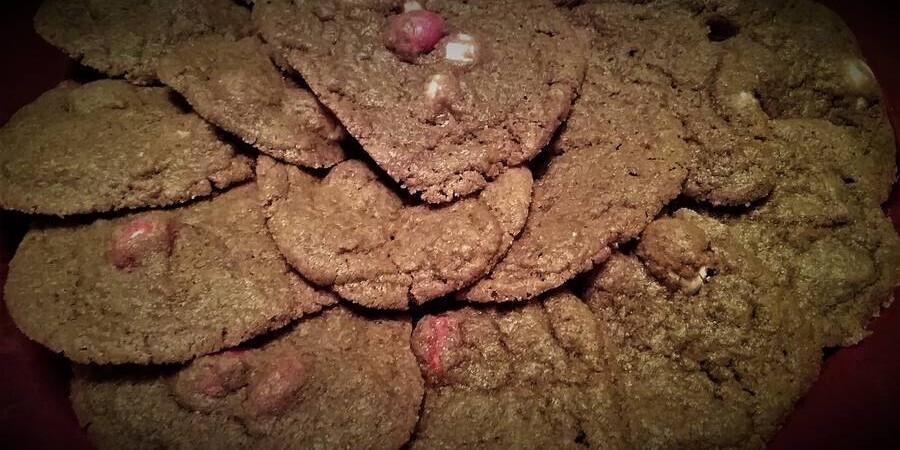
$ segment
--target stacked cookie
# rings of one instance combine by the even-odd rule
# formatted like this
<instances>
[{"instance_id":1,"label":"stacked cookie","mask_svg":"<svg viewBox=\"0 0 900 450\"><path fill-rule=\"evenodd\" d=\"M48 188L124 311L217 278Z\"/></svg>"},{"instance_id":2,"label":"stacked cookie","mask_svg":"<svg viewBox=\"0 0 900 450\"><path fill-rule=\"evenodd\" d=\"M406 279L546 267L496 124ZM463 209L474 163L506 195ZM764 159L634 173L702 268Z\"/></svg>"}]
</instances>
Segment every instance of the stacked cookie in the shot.
<instances>
[{"instance_id":1,"label":"stacked cookie","mask_svg":"<svg viewBox=\"0 0 900 450\"><path fill-rule=\"evenodd\" d=\"M110 77L83 84L64 82L18 112L0 132L0 207L36 215L11 264L5 295L10 314L26 335L75 362L71 403L99 448L762 448L817 376L823 348L856 343L899 279L900 241L880 209L896 177L894 141L877 85L843 23L823 7L806 1L681 0L577 2L544 0L174 1L143 0L84 2L46 0L34 22L44 39Z\"/></svg>"}]
</instances>

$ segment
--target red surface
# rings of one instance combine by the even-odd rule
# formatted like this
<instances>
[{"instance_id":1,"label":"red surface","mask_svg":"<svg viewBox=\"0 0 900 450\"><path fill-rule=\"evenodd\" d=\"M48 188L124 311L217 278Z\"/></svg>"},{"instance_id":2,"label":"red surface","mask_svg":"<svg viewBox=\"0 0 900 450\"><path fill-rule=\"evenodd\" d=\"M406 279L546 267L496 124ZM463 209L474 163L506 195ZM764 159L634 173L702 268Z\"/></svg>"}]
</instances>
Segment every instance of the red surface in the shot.
<instances>
[{"instance_id":1,"label":"red surface","mask_svg":"<svg viewBox=\"0 0 900 450\"><path fill-rule=\"evenodd\" d=\"M805 448L833 449L846 448L900 448L900 332L900 306L887 308L869 327L873 334L859 345L839 350L827 360L819 379L807 396L801 400L784 427L769 445L774 450ZM91 449L90 443L77 424L67 399L68 366L65 361L28 340L14 327L7 314L4 303L0 303L0 447L8 449ZM30 20L36 1L5 2L0 24L0 58L6 70L0 71L0 124L5 123L12 113L73 72L74 65L32 33ZM900 105L900 41L893 2L832 0L826 2L842 15L857 35L860 44L883 87L889 104ZM23 216L0 212L0 286L5 280L7 262L22 229ZM895 189L889 205L895 228L900 229L900 189ZM891 115L895 125L900 124L893 110Z\"/></svg>"}]
</instances>

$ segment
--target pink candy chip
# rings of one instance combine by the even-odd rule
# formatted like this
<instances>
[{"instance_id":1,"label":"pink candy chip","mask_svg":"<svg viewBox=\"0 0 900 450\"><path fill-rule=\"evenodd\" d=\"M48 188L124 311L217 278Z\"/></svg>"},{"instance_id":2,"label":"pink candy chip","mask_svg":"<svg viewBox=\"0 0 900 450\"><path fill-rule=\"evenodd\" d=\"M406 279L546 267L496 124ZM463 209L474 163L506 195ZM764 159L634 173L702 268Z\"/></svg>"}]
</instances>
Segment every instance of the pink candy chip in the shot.
<instances>
[{"instance_id":1,"label":"pink candy chip","mask_svg":"<svg viewBox=\"0 0 900 450\"><path fill-rule=\"evenodd\" d=\"M427 316L420 321L417 330L416 344L413 349L419 359L423 364L428 374L432 376L441 376L447 368L447 362L444 353L459 341L459 326L456 319L443 315L441 316Z\"/></svg>"},{"instance_id":2,"label":"pink candy chip","mask_svg":"<svg viewBox=\"0 0 900 450\"><path fill-rule=\"evenodd\" d=\"M228 351L218 355L210 356L205 359L206 364L196 368L199 372L195 381L198 392L209 397L222 397L242 387L245 383L244 377L247 368L240 353Z\"/></svg>"},{"instance_id":3,"label":"pink candy chip","mask_svg":"<svg viewBox=\"0 0 900 450\"><path fill-rule=\"evenodd\" d=\"M292 405L298 393L306 380L306 366L298 355L286 353L259 363L256 368L248 386L246 405L247 411L251 417L270 416L284 411Z\"/></svg>"},{"instance_id":4,"label":"pink candy chip","mask_svg":"<svg viewBox=\"0 0 900 450\"><path fill-rule=\"evenodd\" d=\"M412 61L418 56L430 52L446 33L445 25L441 16L433 12L424 10L413 10L389 18L384 33L386 46L393 51L402 59L406 61Z\"/></svg>"},{"instance_id":5,"label":"pink candy chip","mask_svg":"<svg viewBox=\"0 0 900 450\"><path fill-rule=\"evenodd\" d=\"M192 362L183 370L178 372L172 381L172 391L177 402L190 409L200 411L213 411L230 395L244 387L247 383L249 367L246 363L242 355L236 352L225 352L221 354L200 357Z\"/></svg>"},{"instance_id":6,"label":"pink candy chip","mask_svg":"<svg viewBox=\"0 0 900 450\"><path fill-rule=\"evenodd\" d=\"M159 215L150 215L137 218L125 225L116 229L113 234L111 243L107 253L107 260L118 269L129 269L139 266L145 257L154 253L168 253L171 249L176 233L174 222L170 219Z\"/></svg>"}]
</instances>

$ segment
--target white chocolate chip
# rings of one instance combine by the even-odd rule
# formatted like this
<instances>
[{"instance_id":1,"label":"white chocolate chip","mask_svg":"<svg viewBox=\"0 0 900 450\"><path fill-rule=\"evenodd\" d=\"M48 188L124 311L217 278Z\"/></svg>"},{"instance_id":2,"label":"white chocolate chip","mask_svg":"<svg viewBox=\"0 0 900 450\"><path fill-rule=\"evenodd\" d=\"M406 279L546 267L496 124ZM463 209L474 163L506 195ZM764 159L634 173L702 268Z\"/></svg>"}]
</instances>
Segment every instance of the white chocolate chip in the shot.
<instances>
[{"instance_id":1,"label":"white chocolate chip","mask_svg":"<svg viewBox=\"0 0 900 450\"><path fill-rule=\"evenodd\" d=\"M700 289L703 284L703 280L699 275L694 278L688 281L682 282L682 291L687 294L692 295L697 293Z\"/></svg>"},{"instance_id":2,"label":"white chocolate chip","mask_svg":"<svg viewBox=\"0 0 900 450\"><path fill-rule=\"evenodd\" d=\"M431 76L425 84L424 93L429 105L436 113L441 112L452 105L459 93L459 85L458 81L454 76L445 74L436 74Z\"/></svg>"},{"instance_id":3,"label":"white chocolate chip","mask_svg":"<svg viewBox=\"0 0 900 450\"><path fill-rule=\"evenodd\" d=\"M865 87L871 82L874 77L874 74L866 63L857 59L847 61L846 66L846 74L849 81L854 87L859 88Z\"/></svg>"},{"instance_id":4,"label":"white chocolate chip","mask_svg":"<svg viewBox=\"0 0 900 450\"><path fill-rule=\"evenodd\" d=\"M746 107L755 106L759 103L756 98L753 94L743 91L738 94L737 99L738 105L742 107Z\"/></svg>"},{"instance_id":5,"label":"white chocolate chip","mask_svg":"<svg viewBox=\"0 0 900 450\"><path fill-rule=\"evenodd\" d=\"M708 268L704 266L699 269L698 274L704 281L708 279L709 277L709 272Z\"/></svg>"},{"instance_id":6,"label":"white chocolate chip","mask_svg":"<svg viewBox=\"0 0 900 450\"><path fill-rule=\"evenodd\" d=\"M470 64L476 62L477 52L477 45L473 37L467 34L461 33L452 37L445 45L445 59L451 61L466 64Z\"/></svg>"},{"instance_id":7,"label":"white chocolate chip","mask_svg":"<svg viewBox=\"0 0 900 450\"><path fill-rule=\"evenodd\" d=\"M696 294L700 289L704 283L708 280L709 276L709 269L706 267L701 267L698 271L697 275L693 278L689 280L682 280L680 284L683 292L690 295Z\"/></svg>"},{"instance_id":8,"label":"white chocolate chip","mask_svg":"<svg viewBox=\"0 0 900 450\"><path fill-rule=\"evenodd\" d=\"M406 12L423 10L424 9L421 4L417 1L411 0L413 1L405 1L403 9L404 13Z\"/></svg>"}]
</instances>

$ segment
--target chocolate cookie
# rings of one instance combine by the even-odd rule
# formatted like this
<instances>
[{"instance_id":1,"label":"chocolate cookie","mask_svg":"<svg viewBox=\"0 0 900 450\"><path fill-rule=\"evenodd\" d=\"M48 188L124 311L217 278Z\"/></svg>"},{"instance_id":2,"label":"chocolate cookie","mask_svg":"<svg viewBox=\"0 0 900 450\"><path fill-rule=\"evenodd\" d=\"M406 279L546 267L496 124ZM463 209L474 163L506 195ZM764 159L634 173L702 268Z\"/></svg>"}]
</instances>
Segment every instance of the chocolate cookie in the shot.
<instances>
[{"instance_id":1,"label":"chocolate cookie","mask_svg":"<svg viewBox=\"0 0 900 450\"><path fill-rule=\"evenodd\" d=\"M486 274L505 253L525 222L531 197L531 173L525 168L510 169L483 190L478 198L466 198L446 207L408 206L361 161L347 161L336 166L321 180L294 167L278 163L264 156L257 163L257 174L267 208L268 227L288 261L303 275L317 284L331 287L343 297L365 306L382 309L406 309L410 303L419 304L465 287Z\"/></svg>"},{"instance_id":2,"label":"chocolate cookie","mask_svg":"<svg viewBox=\"0 0 900 450\"><path fill-rule=\"evenodd\" d=\"M692 161L684 192L690 198L716 205L743 205L763 198L773 189L776 171L769 118L827 118L836 123L864 127L881 137L873 145L893 147L888 134L882 132L886 120L875 80L856 47L852 34L830 10L813 2L709 0L701 1L686 0L635 5L620 3L580 6L574 16L595 29L594 50L610 56L604 65L655 96L672 110L685 125L684 140L690 149Z\"/></svg>"},{"instance_id":3,"label":"chocolate cookie","mask_svg":"<svg viewBox=\"0 0 900 450\"><path fill-rule=\"evenodd\" d=\"M636 237L666 203L678 195L686 174L686 148L680 136L684 129L678 119L639 86L626 83L602 70L592 62L581 96L575 106L572 120L561 138L563 153L552 158L546 171L535 184L532 211L521 235L513 244L508 253L487 278L474 285L466 294L469 300L483 302L527 299L559 286L576 275L603 261L618 244ZM592 129L592 137L576 138L567 134ZM615 123L599 119L606 114L616 118ZM590 121L575 121L586 119L580 114L592 114Z\"/></svg>"},{"instance_id":4,"label":"chocolate cookie","mask_svg":"<svg viewBox=\"0 0 900 450\"><path fill-rule=\"evenodd\" d=\"M718 42L710 34L710 26L694 12L669 2L657 2L644 5L617 3L582 6L575 11L576 19L594 29L593 49L595 70L614 73L625 83L639 87L644 102L663 105L683 126L678 135L690 153L689 172L684 191L689 197L716 205L742 205L764 197L772 190L774 171L764 115L748 113L740 120L721 111L725 105L714 95L710 85L729 56L747 56L727 49L729 42ZM581 142L596 139L600 125L627 132L641 118L627 105L613 97L585 94L584 105L577 107L557 148L560 152ZM751 68L743 67L735 70L742 76L751 76ZM593 86L587 85L584 90L592 90Z\"/></svg>"},{"instance_id":5,"label":"chocolate cookie","mask_svg":"<svg viewBox=\"0 0 900 450\"><path fill-rule=\"evenodd\" d=\"M269 58L267 48L255 37L246 38L236 42L224 36L208 36L190 42L161 58L158 71L160 79L183 95L187 100L204 118L230 132L267 154L282 161L313 168L329 167L345 159L344 152L339 144L344 132L333 117L325 111L312 94L284 76Z\"/></svg>"},{"instance_id":6,"label":"chocolate cookie","mask_svg":"<svg viewBox=\"0 0 900 450\"><path fill-rule=\"evenodd\" d=\"M767 265L751 248L743 246L739 231L714 219L684 210L652 223L645 232L634 256L616 255L607 262L592 283L588 301L607 331L607 347L631 443L637 448L762 448L815 378L821 361L822 341L809 311L779 279L778 269Z\"/></svg>"},{"instance_id":7,"label":"chocolate cookie","mask_svg":"<svg viewBox=\"0 0 900 450\"><path fill-rule=\"evenodd\" d=\"M228 0L93 0L89 1L45 0L35 16L35 29L45 39L82 63L113 77L125 76L128 80L140 84L149 84L157 81L157 66L159 58L188 40L202 36L219 35L237 38L252 35L253 29L248 10Z\"/></svg>"},{"instance_id":8,"label":"chocolate cookie","mask_svg":"<svg viewBox=\"0 0 900 450\"><path fill-rule=\"evenodd\" d=\"M413 2L374 0L350 3L334 1L308 2L269 0L257 2L252 15L266 40L284 50L291 65L301 73L322 102L329 107L383 169L402 186L431 203L447 202L482 189L508 167L521 165L539 152L568 113L572 98L584 75L585 41L549 0L483 0L463 2L436 0Z\"/></svg>"},{"instance_id":9,"label":"chocolate cookie","mask_svg":"<svg viewBox=\"0 0 900 450\"><path fill-rule=\"evenodd\" d=\"M235 345L336 301L333 296L314 290L288 267L267 233L255 184L239 187L214 198L172 210L153 211L85 224L71 223L33 228L25 237L11 263L4 294L11 316L22 331L34 340L80 363L161 363L178 362Z\"/></svg>"},{"instance_id":10,"label":"chocolate cookie","mask_svg":"<svg viewBox=\"0 0 900 450\"><path fill-rule=\"evenodd\" d=\"M853 36L836 15L823 6L810 2L771 1L751 8L734 1L712 1L696 11L712 33L731 31L711 38L723 52L708 91L726 121L753 131L770 149L773 189L765 201L732 222L748 245L784 278L793 295L801 298L813 314L828 346L855 343L865 335L864 326L896 284L897 244L895 234L880 209L896 177L894 142L876 80L856 47Z\"/></svg>"},{"instance_id":11,"label":"chocolate cookie","mask_svg":"<svg viewBox=\"0 0 900 450\"><path fill-rule=\"evenodd\" d=\"M426 379L426 392L422 415L411 446L415 449L490 448L540 449L547 448L624 448L625 429L619 412L620 402L613 391L614 385L604 352L604 329L584 302L568 292L556 292L537 302L530 302L513 309L490 308L481 310L471 308L425 317L418 322L413 333L413 348Z\"/></svg>"},{"instance_id":12,"label":"chocolate cookie","mask_svg":"<svg viewBox=\"0 0 900 450\"><path fill-rule=\"evenodd\" d=\"M515 308L464 309L421 319L413 334L413 349L426 377L425 405L412 448L760 448L815 379L821 359L822 340L809 311L778 282L778 275L734 236L729 226L686 210L673 217L656 221L646 229L635 256L615 253L594 277L584 301L567 292L557 292Z\"/></svg>"},{"instance_id":13,"label":"chocolate cookie","mask_svg":"<svg viewBox=\"0 0 900 450\"><path fill-rule=\"evenodd\" d=\"M865 325L889 295L899 279L900 247L896 233L880 207L894 177L893 151L881 146L872 146L872 134L859 127L840 126L822 119L780 119L771 122L779 144L776 154L781 173L774 191L767 201L743 217L733 219L733 226L742 230L745 243L787 280L792 287L794 297L803 299L814 314L829 346L856 343L866 335Z\"/></svg>"},{"instance_id":14,"label":"chocolate cookie","mask_svg":"<svg viewBox=\"0 0 900 450\"><path fill-rule=\"evenodd\" d=\"M616 376L621 388L632 437L644 447L763 447L817 375L822 347L851 344L864 337L864 326L899 280L900 243L877 205L861 206L850 223L817 226L810 218L830 215L829 211L846 207L842 203L817 204L815 190L823 183L795 171L799 184L813 189L798 193L793 183L779 182L769 203L749 214L718 219L684 209L653 223L645 231L634 256L616 256L608 261L593 282L589 295L592 306L610 331L610 352L615 358ZM792 222L778 220L791 215Z\"/></svg>"},{"instance_id":15,"label":"chocolate cookie","mask_svg":"<svg viewBox=\"0 0 900 450\"><path fill-rule=\"evenodd\" d=\"M877 189L885 196L893 176L893 143L875 84L843 26L819 8L805 3L757 5L755 15L738 6L712 8L722 14L734 14L739 33L725 37L710 35L726 16L702 16L673 2L657 2L639 5L614 2L579 6L572 17L594 30L591 58L585 83L568 122L552 148L558 155L535 187L534 212L522 236L488 279L473 287L468 298L479 301L524 299L558 285L607 256L609 244L634 237L662 203L681 192L680 179L648 176L665 189L603 198L598 194L627 186L606 176L594 177L594 169L584 169L582 186L554 187L575 179L556 167L592 146L642 149L650 160L660 160L653 139L668 138L670 146L686 148L688 160L677 164L689 169L683 192L687 197L714 205L746 205L769 196L784 171L776 154L784 140L776 136L769 119L780 117L773 104L795 105L786 115L825 118L840 126L851 126L872 151L877 168L863 158L859 161L880 184ZM645 212L645 219L615 218L606 198L636 207ZM570 224L593 224L601 214L632 229L622 232L602 222L585 233ZM796 94L759 83L771 78L776 85L799 86ZM557 220L565 206L582 216L575 220ZM623 156L623 151L598 156L597 166ZM844 71L814 70L821 59ZM777 37L774 43L763 41L763 30ZM813 40L835 42L823 51ZM835 104L821 110L829 95ZM777 30L768 30L776 15ZM797 62L791 66L780 63L786 59ZM633 179L640 190L646 182ZM583 191L584 198L567 193ZM789 56L777 54L789 50Z\"/></svg>"},{"instance_id":16,"label":"chocolate cookie","mask_svg":"<svg viewBox=\"0 0 900 450\"><path fill-rule=\"evenodd\" d=\"M234 147L218 139L216 131L196 115L182 111L170 98L171 91L163 88L138 88L123 81L103 80L81 85L71 82L64 82L18 112L0 132L0 207L32 213L64 215L173 204L210 194L214 188L223 188L252 176L251 159L237 153Z\"/></svg>"},{"instance_id":17,"label":"chocolate cookie","mask_svg":"<svg viewBox=\"0 0 900 450\"><path fill-rule=\"evenodd\" d=\"M404 320L364 318L343 308L333 308L315 317L305 318L291 328L256 348L234 350L197 359L185 367L170 369L149 367L104 369L79 367L72 385L72 401L79 420L88 430L99 449L187 449L194 448L241 449L250 448L269 449L340 448L395 449L407 441L415 424L423 392L422 379L409 347L410 325Z\"/></svg>"}]
</instances>

